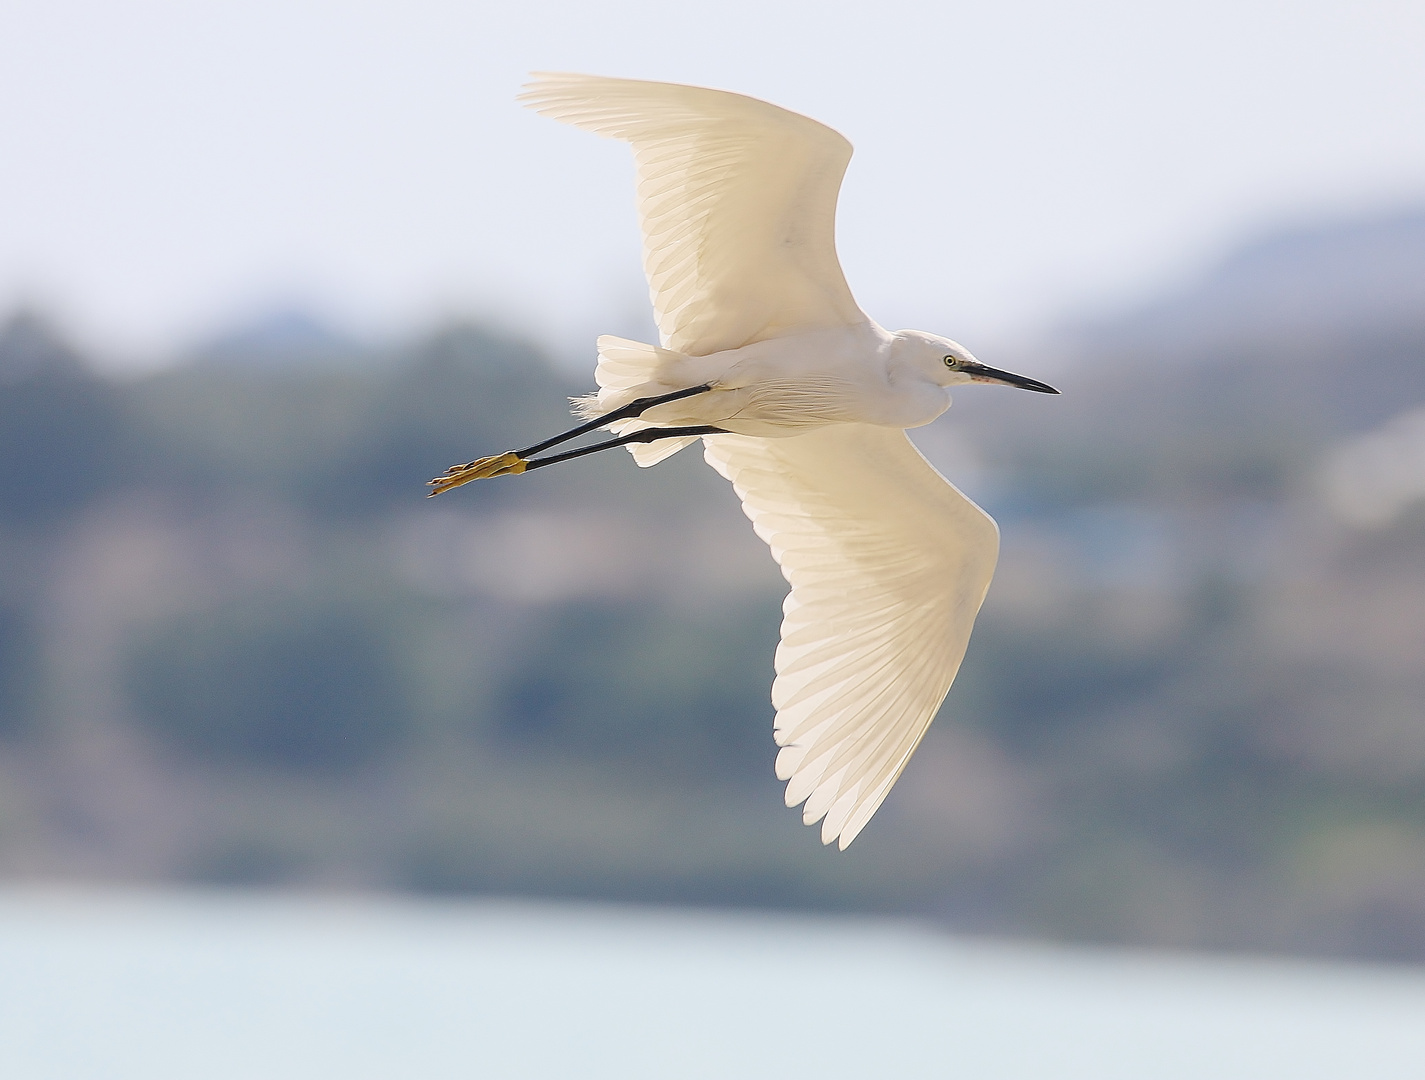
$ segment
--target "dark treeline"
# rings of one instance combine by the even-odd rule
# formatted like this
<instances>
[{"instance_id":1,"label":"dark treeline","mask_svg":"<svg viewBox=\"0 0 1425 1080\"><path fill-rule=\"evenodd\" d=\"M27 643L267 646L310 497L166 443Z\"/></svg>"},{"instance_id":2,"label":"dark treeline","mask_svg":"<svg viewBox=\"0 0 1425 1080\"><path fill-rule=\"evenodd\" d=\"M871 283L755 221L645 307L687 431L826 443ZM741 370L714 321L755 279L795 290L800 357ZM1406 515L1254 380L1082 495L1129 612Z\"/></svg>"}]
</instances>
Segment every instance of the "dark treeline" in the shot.
<instances>
[{"instance_id":1,"label":"dark treeline","mask_svg":"<svg viewBox=\"0 0 1425 1080\"><path fill-rule=\"evenodd\" d=\"M1050 373L1032 356L991 359L1061 383L1062 399L966 389L949 417L917 436L928 456L998 516L1005 536L1001 567L957 688L892 798L849 854L825 851L780 800L767 695L783 585L729 492L692 449L649 471L620 453L424 500L424 481L452 463L524 443L567 424L567 398L588 388L527 345L472 327L453 327L385 350L338 344L280 361L235 345L143 377L103 378L42 317L15 315L0 331L0 871L12 879L148 880L518 893L927 913L963 930L1425 959L1425 511L1408 496L1369 522L1343 508L1337 461L1425 401L1425 322L1339 319L1312 331L1196 319L1191 346L1141 318L1084 335L1076 363Z\"/></svg>"}]
</instances>

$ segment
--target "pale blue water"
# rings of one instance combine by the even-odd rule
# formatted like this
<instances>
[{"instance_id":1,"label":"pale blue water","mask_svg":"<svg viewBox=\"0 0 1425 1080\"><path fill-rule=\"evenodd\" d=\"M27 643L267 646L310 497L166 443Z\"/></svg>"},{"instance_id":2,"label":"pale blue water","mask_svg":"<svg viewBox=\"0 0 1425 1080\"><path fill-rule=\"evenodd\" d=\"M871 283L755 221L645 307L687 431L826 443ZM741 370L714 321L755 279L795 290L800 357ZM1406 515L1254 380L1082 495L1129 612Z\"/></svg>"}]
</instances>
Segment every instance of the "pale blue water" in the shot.
<instances>
[{"instance_id":1,"label":"pale blue water","mask_svg":"<svg viewBox=\"0 0 1425 1080\"><path fill-rule=\"evenodd\" d=\"M10 1080L381 1078L739 1078L919 1078L1099 1080L1409 1078L1425 1077L1425 972L1340 965L1197 958L967 942L904 923L532 904L353 901L188 894L74 894L0 892L0 1077Z\"/></svg>"}]
</instances>

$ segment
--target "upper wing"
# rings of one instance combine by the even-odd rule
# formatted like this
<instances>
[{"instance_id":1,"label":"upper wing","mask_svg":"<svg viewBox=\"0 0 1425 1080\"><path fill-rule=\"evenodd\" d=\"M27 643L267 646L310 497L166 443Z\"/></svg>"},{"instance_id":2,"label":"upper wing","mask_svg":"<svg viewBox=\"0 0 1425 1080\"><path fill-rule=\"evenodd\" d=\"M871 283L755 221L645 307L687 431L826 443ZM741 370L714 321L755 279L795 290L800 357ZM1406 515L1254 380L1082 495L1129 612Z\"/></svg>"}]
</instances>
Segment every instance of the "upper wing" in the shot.
<instances>
[{"instance_id":1,"label":"upper wing","mask_svg":"<svg viewBox=\"0 0 1425 1080\"><path fill-rule=\"evenodd\" d=\"M879 807L934 717L960 666L974 621L989 585L998 554L998 530L992 519L938 474L899 430L861 425L833 425L802 436L774 440L732 435L705 437L706 460L733 484L758 535L767 542L792 588L786 602L772 695L776 710L777 776L789 781L785 798L789 807L806 800L803 819L808 825L823 817L822 840L846 848Z\"/></svg>"},{"instance_id":2,"label":"upper wing","mask_svg":"<svg viewBox=\"0 0 1425 1080\"><path fill-rule=\"evenodd\" d=\"M519 98L540 113L632 144L637 168L637 198L644 240L644 266L664 347L696 356L736 348L798 328L853 324L864 320L843 277L834 246L836 196L853 148L839 133L810 119L753 98L689 86L568 74L538 75Z\"/></svg>"}]
</instances>

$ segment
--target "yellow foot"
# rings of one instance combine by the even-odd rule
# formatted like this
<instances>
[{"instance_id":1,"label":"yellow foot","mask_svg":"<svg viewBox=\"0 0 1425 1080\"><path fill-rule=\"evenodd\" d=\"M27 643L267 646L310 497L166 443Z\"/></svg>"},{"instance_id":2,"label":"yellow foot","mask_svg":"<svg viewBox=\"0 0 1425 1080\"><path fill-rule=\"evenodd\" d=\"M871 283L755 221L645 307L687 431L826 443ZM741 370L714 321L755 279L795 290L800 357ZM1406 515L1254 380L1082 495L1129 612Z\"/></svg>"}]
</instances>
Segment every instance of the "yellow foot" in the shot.
<instances>
[{"instance_id":1,"label":"yellow foot","mask_svg":"<svg viewBox=\"0 0 1425 1080\"><path fill-rule=\"evenodd\" d=\"M434 489L427 494L429 498L474 480L489 478L502 475L523 473L528 462L513 451L502 454L483 458L467 464L452 466L445 475L427 482Z\"/></svg>"}]
</instances>

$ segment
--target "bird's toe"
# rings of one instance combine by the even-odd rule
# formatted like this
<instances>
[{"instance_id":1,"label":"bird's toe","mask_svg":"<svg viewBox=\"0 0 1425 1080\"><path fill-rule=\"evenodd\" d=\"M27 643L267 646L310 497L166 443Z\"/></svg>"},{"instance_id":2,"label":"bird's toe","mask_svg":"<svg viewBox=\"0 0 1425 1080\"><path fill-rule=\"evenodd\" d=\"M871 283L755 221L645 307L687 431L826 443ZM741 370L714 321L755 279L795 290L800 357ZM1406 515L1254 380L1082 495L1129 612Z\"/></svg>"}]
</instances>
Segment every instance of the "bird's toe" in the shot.
<instances>
[{"instance_id":1,"label":"bird's toe","mask_svg":"<svg viewBox=\"0 0 1425 1080\"><path fill-rule=\"evenodd\" d=\"M518 454L512 451L489 457L481 458L467 464L453 466L443 475L427 482L432 489L427 495L433 496L475 480L510 474L517 474L525 472L528 462Z\"/></svg>"}]
</instances>

